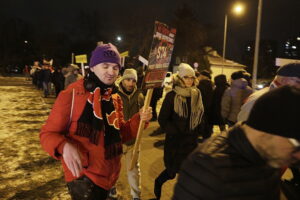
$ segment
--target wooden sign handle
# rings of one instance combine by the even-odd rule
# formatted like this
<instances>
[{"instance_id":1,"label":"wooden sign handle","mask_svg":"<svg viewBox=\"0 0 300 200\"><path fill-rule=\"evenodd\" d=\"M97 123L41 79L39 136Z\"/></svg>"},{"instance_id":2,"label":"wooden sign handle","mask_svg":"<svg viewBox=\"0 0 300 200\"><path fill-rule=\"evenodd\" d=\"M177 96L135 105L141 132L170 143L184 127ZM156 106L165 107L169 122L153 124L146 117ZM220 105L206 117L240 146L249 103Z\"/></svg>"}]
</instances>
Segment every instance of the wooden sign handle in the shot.
<instances>
[{"instance_id":1,"label":"wooden sign handle","mask_svg":"<svg viewBox=\"0 0 300 200\"><path fill-rule=\"evenodd\" d=\"M139 126L135 143L132 156L131 164L129 169L132 170L136 164L137 162L138 157L138 153L140 146L143 131L144 129L145 123L146 122L141 120L139 124ZM143 109L145 110L149 107L151 99L153 92L153 88L149 89L148 88L147 93L145 99L144 105Z\"/></svg>"}]
</instances>

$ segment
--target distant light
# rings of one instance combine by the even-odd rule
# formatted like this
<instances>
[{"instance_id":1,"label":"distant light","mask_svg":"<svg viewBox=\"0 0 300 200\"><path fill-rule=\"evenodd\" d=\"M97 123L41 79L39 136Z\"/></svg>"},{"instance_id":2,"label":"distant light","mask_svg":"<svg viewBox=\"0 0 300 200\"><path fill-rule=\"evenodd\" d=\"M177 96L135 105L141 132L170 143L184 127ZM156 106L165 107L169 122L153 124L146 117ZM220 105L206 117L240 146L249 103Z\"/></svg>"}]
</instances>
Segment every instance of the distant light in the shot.
<instances>
[{"instance_id":1,"label":"distant light","mask_svg":"<svg viewBox=\"0 0 300 200\"><path fill-rule=\"evenodd\" d=\"M241 13L242 15L245 9L245 6L243 4L239 3L233 6L233 11L234 13L240 15Z\"/></svg>"},{"instance_id":2,"label":"distant light","mask_svg":"<svg viewBox=\"0 0 300 200\"><path fill-rule=\"evenodd\" d=\"M259 84L258 83L257 88L261 89L265 87L264 86L263 84Z\"/></svg>"},{"instance_id":3,"label":"distant light","mask_svg":"<svg viewBox=\"0 0 300 200\"><path fill-rule=\"evenodd\" d=\"M288 47L289 47L289 43L286 43L285 46Z\"/></svg>"},{"instance_id":4,"label":"distant light","mask_svg":"<svg viewBox=\"0 0 300 200\"><path fill-rule=\"evenodd\" d=\"M300 41L300 37L297 37L297 40Z\"/></svg>"},{"instance_id":5,"label":"distant light","mask_svg":"<svg viewBox=\"0 0 300 200\"><path fill-rule=\"evenodd\" d=\"M121 36L117 36L117 41L122 41L122 37Z\"/></svg>"},{"instance_id":6,"label":"distant light","mask_svg":"<svg viewBox=\"0 0 300 200\"><path fill-rule=\"evenodd\" d=\"M23 42L27 44L29 42L26 40Z\"/></svg>"},{"instance_id":7,"label":"distant light","mask_svg":"<svg viewBox=\"0 0 300 200\"><path fill-rule=\"evenodd\" d=\"M297 47L296 46L292 46L292 49L297 49Z\"/></svg>"}]
</instances>

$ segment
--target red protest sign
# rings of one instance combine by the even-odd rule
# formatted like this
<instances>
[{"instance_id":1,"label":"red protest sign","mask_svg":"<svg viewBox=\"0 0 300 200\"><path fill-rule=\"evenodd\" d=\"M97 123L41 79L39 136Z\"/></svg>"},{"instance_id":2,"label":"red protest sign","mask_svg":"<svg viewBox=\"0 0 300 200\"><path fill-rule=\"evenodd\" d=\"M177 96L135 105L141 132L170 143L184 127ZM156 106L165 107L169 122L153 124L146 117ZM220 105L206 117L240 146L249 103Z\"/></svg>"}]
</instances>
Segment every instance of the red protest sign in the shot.
<instances>
[{"instance_id":1,"label":"red protest sign","mask_svg":"<svg viewBox=\"0 0 300 200\"><path fill-rule=\"evenodd\" d=\"M148 61L149 62L147 70L144 79L143 85L146 89L148 88L161 87L169 66L171 59L174 46L175 37L176 33L176 29L168 27L167 25L157 21L155 23L154 35Z\"/></svg>"}]
</instances>

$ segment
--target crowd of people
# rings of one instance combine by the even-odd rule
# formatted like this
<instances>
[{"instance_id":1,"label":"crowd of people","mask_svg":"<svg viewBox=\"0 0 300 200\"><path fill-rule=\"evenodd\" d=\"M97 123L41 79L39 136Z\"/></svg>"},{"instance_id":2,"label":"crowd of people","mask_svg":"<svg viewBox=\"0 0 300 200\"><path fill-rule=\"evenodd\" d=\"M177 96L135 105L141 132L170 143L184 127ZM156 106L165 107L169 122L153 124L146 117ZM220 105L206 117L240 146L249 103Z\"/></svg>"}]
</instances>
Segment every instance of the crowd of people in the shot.
<instances>
[{"instance_id":1,"label":"crowd of people","mask_svg":"<svg viewBox=\"0 0 300 200\"><path fill-rule=\"evenodd\" d=\"M36 86L37 89L43 90L44 96L45 98L49 97L50 93L53 93L57 97L59 93L72 83L83 78L81 74L80 75L80 70L78 66L74 64L71 64L67 67L53 67L51 63L51 61L45 60L44 59L41 65L38 61L34 61L33 65L31 67L27 66L27 71L26 69L25 75L29 74L32 80L32 84Z\"/></svg>"},{"instance_id":2,"label":"crowd of people","mask_svg":"<svg viewBox=\"0 0 300 200\"><path fill-rule=\"evenodd\" d=\"M80 76L78 68L71 65L67 68L53 70L50 63L44 62L42 66L35 62L31 70L32 82L39 88L43 88L45 97L49 96L49 83L52 82L55 87L57 98L50 114L40 133L40 139L43 149L62 163L69 192L73 200L117 198L115 184L119 176L121 165L120 161L122 154L125 158L125 164L132 200L141 200L141 191L139 159L133 169L129 168L133 150L133 146L140 121L145 121L145 129L151 120L158 120L160 127L165 134L164 155L163 160L165 168L153 182L155 199L160 199L163 192L162 187L165 182L179 175L175 187L173 199L187 200L200 199L250 199L261 200L270 199L275 200L280 198L280 178L287 167L292 168L295 183L300 184L299 168L300 154L300 133L298 128L300 109L300 64L293 63L280 67L270 87L255 92L251 87L251 75L245 71L232 72L229 83L225 74L216 75L213 80L209 71L197 71L186 63L180 63L177 73L173 75L173 89L165 95L159 114L152 107L144 108L144 94L137 86L138 78L136 69L125 69L123 75L118 75L122 69L120 54L113 44L99 44L91 54L88 72L85 77ZM215 124L219 127L221 133L213 134Z\"/></svg>"}]
</instances>

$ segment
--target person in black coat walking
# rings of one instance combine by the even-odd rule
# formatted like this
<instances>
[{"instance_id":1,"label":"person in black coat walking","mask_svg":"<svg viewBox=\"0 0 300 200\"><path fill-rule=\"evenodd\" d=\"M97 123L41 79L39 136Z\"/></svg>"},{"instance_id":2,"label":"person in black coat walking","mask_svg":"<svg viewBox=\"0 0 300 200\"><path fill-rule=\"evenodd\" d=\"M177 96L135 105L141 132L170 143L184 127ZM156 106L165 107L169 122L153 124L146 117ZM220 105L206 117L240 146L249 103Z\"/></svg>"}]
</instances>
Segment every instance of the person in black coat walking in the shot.
<instances>
[{"instance_id":1,"label":"person in black coat walking","mask_svg":"<svg viewBox=\"0 0 300 200\"><path fill-rule=\"evenodd\" d=\"M225 91L228 87L229 86L227 82L226 75L222 74L220 74L214 78L215 86L216 86L213 92L212 101L212 121L214 125L218 125L221 132L225 130L225 119L222 117L221 112L221 103L222 97Z\"/></svg>"},{"instance_id":2,"label":"person in black coat walking","mask_svg":"<svg viewBox=\"0 0 300 200\"><path fill-rule=\"evenodd\" d=\"M60 92L61 91L65 88L64 87L65 78L60 68L59 68L55 69L55 70L52 75L52 81L54 85L55 88L56 98Z\"/></svg>"},{"instance_id":3,"label":"person in black coat walking","mask_svg":"<svg viewBox=\"0 0 300 200\"><path fill-rule=\"evenodd\" d=\"M154 193L157 199L160 199L162 185L168 180L175 178L183 161L197 146L197 142L199 125L201 121L204 109L203 108L202 100L200 91L196 86L196 80L195 73L192 67L182 62L179 67L179 73L174 75L174 79L173 90L167 94L162 105L158 120L161 127L166 133L164 152L164 160L165 168L155 180Z\"/></svg>"},{"instance_id":4,"label":"person in black coat walking","mask_svg":"<svg viewBox=\"0 0 300 200\"><path fill-rule=\"evenodd\" d=\"M204 140L210 137L213 131L212 118L212 109L211 111L212 104L213 88L213 84L211 80L211 76L209 72L206 70L204 70L200 72L196 72L196 75L199 82L198 87L201 93L203 105L204 107L204 113L203 118L201 122L201 129L200 134Z\"/></svg>"}]
</instances>

